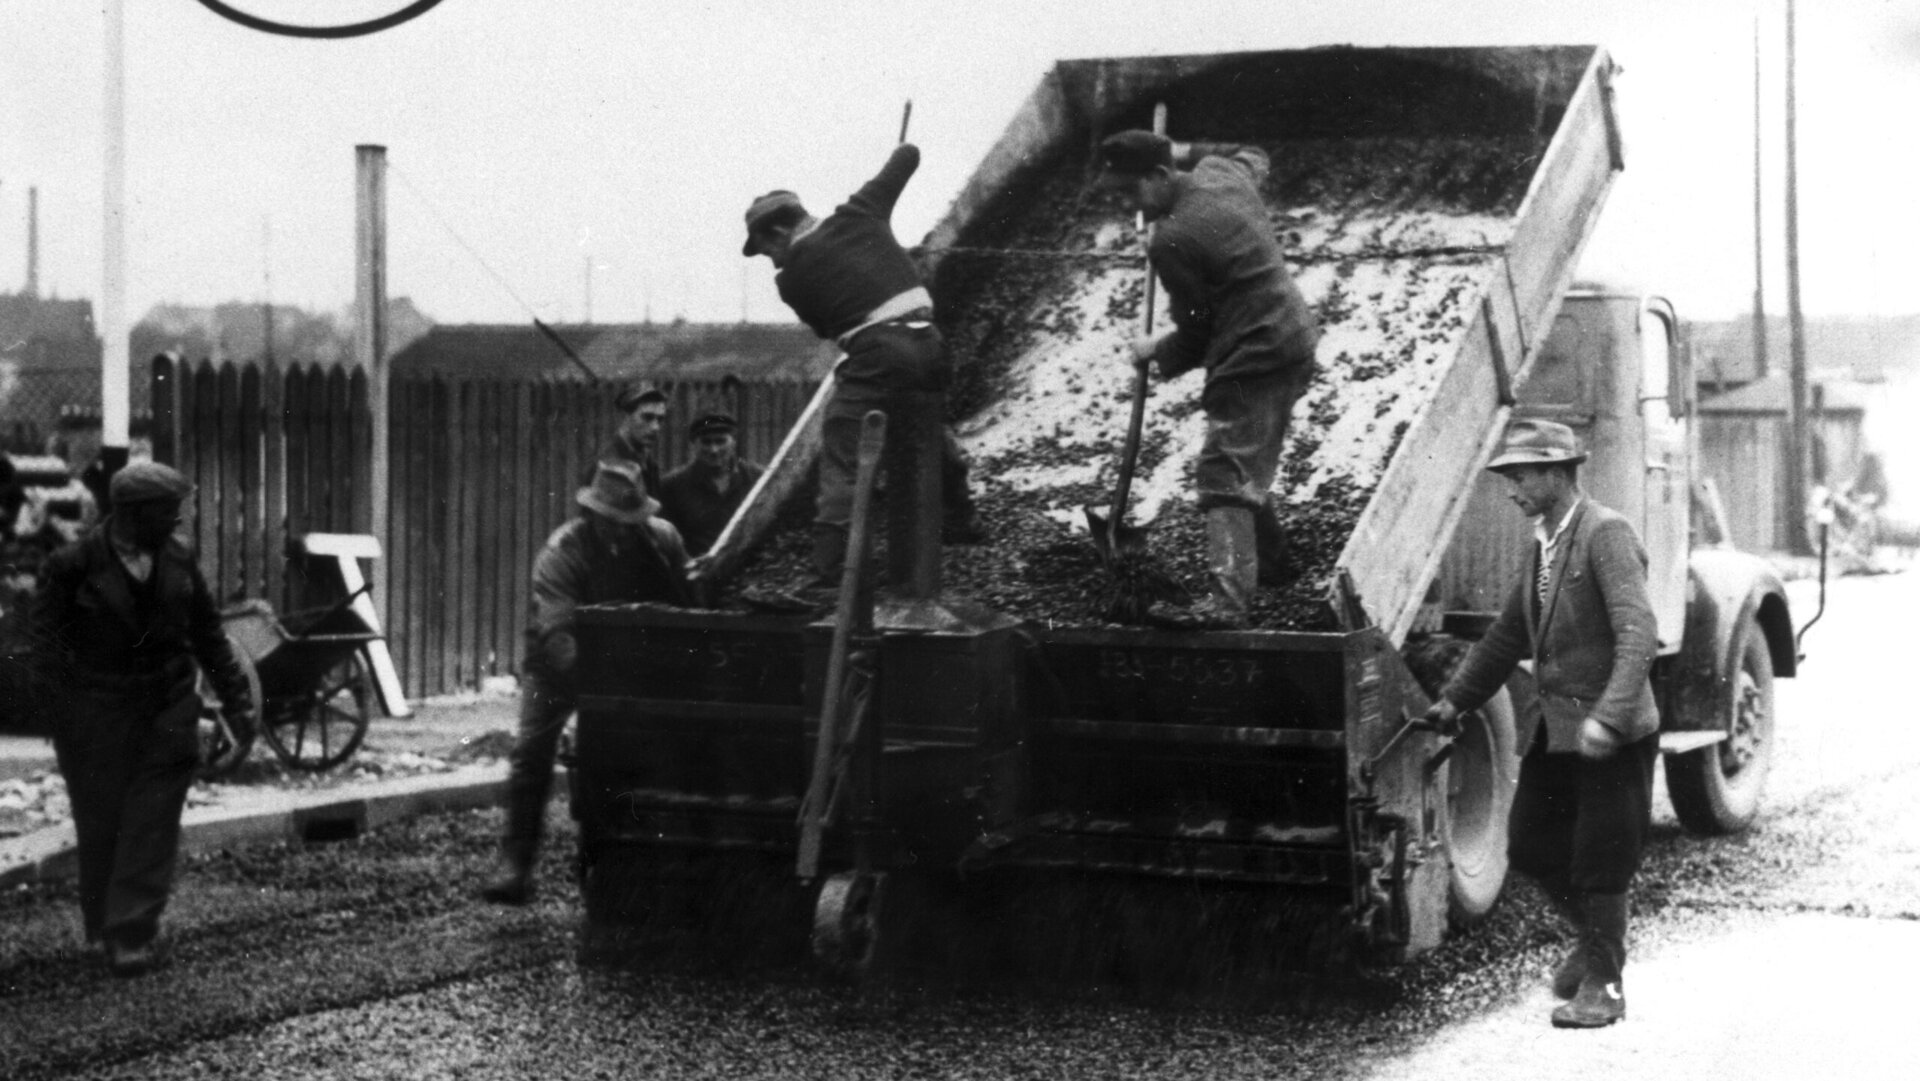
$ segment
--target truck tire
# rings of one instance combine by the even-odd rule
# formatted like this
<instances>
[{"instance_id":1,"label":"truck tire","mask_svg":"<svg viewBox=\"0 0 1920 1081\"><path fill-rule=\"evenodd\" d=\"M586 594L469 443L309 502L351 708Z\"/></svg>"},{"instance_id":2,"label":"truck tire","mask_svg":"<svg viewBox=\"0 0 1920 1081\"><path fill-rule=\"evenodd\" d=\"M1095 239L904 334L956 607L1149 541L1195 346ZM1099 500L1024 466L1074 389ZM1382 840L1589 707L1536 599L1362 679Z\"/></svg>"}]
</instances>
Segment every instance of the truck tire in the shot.
<instances>
[{"instance_id":1,"label":"truck tire","mask_svg":"<svg viewBox=\"0 0 1920 1081\"><path fill-rule=\"evenodd\" d=\"M1753 821L1770 767L1774 738L1773 663L1765 635L1757 620L1749 619L1740 630L1725 666L1718 703L1727 740L1688 753L1668 756L1665 763L1668 793L1679 820L1686 829L1697 834L1722 835L1742 831Z\"/></svg>"},{"instance_id":2,"label":"truck tire","mask_svg":"<svg viewBox=\"0 0 1920 1081\"><path fill-rule=\"evenodd\" d=\"M1508 825L1518 775L1514 708L1504 688L1479 709L1462 717L1463 733L1455 740L1448 768L1447 815L1443 842L1449 859L1449 921L1457 929L1475 924L1492 910L1502 891L1508 868Z\"/></svg>"}]
</instances>

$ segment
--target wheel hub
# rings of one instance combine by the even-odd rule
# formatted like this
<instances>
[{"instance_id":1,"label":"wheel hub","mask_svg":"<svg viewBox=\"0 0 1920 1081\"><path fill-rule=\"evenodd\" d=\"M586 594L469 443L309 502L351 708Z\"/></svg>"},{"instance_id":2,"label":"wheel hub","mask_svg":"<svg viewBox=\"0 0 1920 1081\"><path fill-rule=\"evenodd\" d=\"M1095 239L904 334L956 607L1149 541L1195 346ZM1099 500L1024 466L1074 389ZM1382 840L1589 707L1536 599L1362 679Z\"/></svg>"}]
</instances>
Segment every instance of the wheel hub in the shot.
<instances>
[{"instance_id":1,"label":"wheel hub","mask_svg":"<svg viewBox=\"0 0 1920 1081\"><path fill-rule=\"evenodd\" d=\"M1722 761L1724 771L1730 776L1738 773L1749 765L1759 753L1763 718L1764 701L1758 684L1748 672L1742 670L1738 675L1735 691L1733 715L1728 739L1723 746Z\"/></svg>"}]
</instances>

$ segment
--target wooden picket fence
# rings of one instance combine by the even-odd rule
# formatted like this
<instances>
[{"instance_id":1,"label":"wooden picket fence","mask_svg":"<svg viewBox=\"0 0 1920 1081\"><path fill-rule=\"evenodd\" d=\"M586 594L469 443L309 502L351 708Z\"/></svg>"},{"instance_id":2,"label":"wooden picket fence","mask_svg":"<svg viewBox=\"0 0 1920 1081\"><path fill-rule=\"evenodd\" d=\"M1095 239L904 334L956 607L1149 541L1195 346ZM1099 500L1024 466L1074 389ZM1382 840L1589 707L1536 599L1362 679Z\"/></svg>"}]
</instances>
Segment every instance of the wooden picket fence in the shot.
<instances>
[{"instance_id":1,"label":"wooden picket fence","mask_svg":"<svg viewBox=\"0 0 1920 1081\"><path fill-rule=\"evenodd\" d=\"M380 538L385 558L369 569L382 599L388 642L409 699L473 688L484 678L518 670L532 559L548 534L574 513L574 497L583 475L620 419L607 387L576 380L467 380L438 376L399 376L389 385L388 537ZM284 559L287 541L310 532L366 532L371 518L371 428L366 377L358 368L195 364L158 359L153 370L154 456L181 470L198 485L190 513L202 568L221 602L263 597L285 612L320 602ZM731 382L669 384L669 420L661 445L663 471L683 462L687 454L686 424L706 409L724 406L740 420L741 453L761 461L771 454L815 391L809 382Z\"/></svg>"}]
</instances>

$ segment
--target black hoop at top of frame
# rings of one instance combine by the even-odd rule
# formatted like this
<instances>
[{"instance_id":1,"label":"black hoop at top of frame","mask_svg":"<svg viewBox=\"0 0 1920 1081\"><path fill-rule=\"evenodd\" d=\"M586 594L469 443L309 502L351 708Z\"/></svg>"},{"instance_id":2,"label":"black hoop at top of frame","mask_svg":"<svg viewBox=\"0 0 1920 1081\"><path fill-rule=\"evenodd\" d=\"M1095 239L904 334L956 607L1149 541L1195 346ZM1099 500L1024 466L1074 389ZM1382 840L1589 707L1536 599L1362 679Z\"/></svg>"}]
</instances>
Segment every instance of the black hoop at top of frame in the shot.
<instances>
[{"instance_id":1,"label":"black hoop at top of frame","mask_svg":"<svg viewBox=\"0 0 1920 1081\"><path fill-rule=\"evenodd\" d=\"M400 9L380 17L356 23L330 26L290 24L264 18L235 8L221 0L198 0L204 7L228 20L258 31L292 37L335 39L370 35L408 22L438 5L442 0L417 0Z\"/></svg>"}]
</instances>

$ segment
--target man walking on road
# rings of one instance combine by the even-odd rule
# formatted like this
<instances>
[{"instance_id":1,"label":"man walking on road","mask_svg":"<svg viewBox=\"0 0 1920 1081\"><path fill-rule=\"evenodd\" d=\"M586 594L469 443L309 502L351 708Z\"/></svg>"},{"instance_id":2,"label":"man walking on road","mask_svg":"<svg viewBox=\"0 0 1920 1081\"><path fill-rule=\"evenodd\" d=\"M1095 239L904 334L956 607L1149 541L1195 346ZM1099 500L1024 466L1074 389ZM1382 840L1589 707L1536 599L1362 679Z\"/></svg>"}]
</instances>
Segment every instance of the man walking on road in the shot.
<instances>
[{"instance_id":1,"label":"man walking on road","mask_svg":"<svg viewBox=\"0 0 1920 1081\"><path fill-rule=\"evenodd\" d=\"M1526 419L1514 421L1489 468L1508 480L1511 501L1536 522L1526 566L1496 621L1474 646L1425 717L1442 732L1458 733L1460 715L1492 698L1523 659L1533 659L1538 704L1519 719L1516 745L1524 757L1509 824L1511 866L1537 880L1557 911L1578 931L1579 943L1553 974L1555 994L1570 1001L1553 1010L1555 1027L1601 1028L1625 1017L1623 981L1630 890L1647 837L1659 721L1648 674L1658 646L1654 612L1647 597L1647 556L1627 519L1585 496L1578 483L1577 465L1585 459L1570 428L1554 422Z\"/></svg>"},{"instance_id":2,"label":"man walking on road","mask_svg":"<svg viewBox=\"0 0 1920 1081\"><path fill-rule=\"evenodd\" d=\"M103 944L110 967L117 975L138 975L166 960L157 930L172 888L181 816L200 752L196 662L220 696L231 747L250 737L251 693L192 552L173 536L190 483L177 471L155 462L136 462L115 472L108 485L112 513L99 526L47 559L33 619L38 640L45 645L57 761L68 788L78 842L80 903L86 940Z\"/></svg>"},{"instance_id":3,"label":"man walking on road","mask_svg":"<svg viewBox=\"0 0 1920 1081\"><path fill-rule=\"evenodd\" d=\"M837 386L825 409L815 523L811 601L830 601L844 569L861 417L871 408L891 413L888 442L906 439L939 440L942 503L952 533L977 540L963 461L944 430L944 399L952 370L943 337L933 322L933 302L913 261L894 236L889 218L902 191L920 163L919 149L909 142L895 148L882 170L824 220L813 217L794 193L778 189L754 200L745 214L748 236L741 253L746 256L765 255L777 269L776 286L783 301L821 338L835 341L846 353L836 370ZM904 414L911 412L934 430L910 430Z\"/></svg>"},{"instance_id":4,"label":"man walking on road","mask_svg":"<svg viewBox=\"0 0 1920 1081\"><path fill-rule=\"evenodd\" d=\"M1156 224L1148 259L1167 293L1174 326L1168 333L1133 341L1129 359L1140 367L1156 362L1163 381L1200 366L1207 372L1201 399L1208 429L1195 469L1199 506L1206 513L1210 596L1188 608L1160 602L1148 611L1155 623L1185 629L1244 627L1257 585L1284 585L1296 575L1270 498L1292 409L1312 378L1320 327L1286 268L1260 189L1270 168L1265 152L1249 147L1177 144L1153 132L1132 129L1102 141L1103 185L1121 190L1134 210Z\"/></svg>"},{"instance_id":5,"label":"man walking on road","mask_svg":"<svg viewBox=\"0 0 1920 1081\"><path fill-rule=\"evenodd\" d=\"M615 459L599 462L591 484L576 493L582 515L556 528L534 561L522 681L518 739L511 755L500 872L482 891L483 899L502 904L525 904L533 897L535 869L559 738L576 702L577 649L573 633L574 611L583 604L653 602L688 604L687 555L676 528L657 515L660 506L648 493L639 464Z\"/></svg>"}]
</instances>

